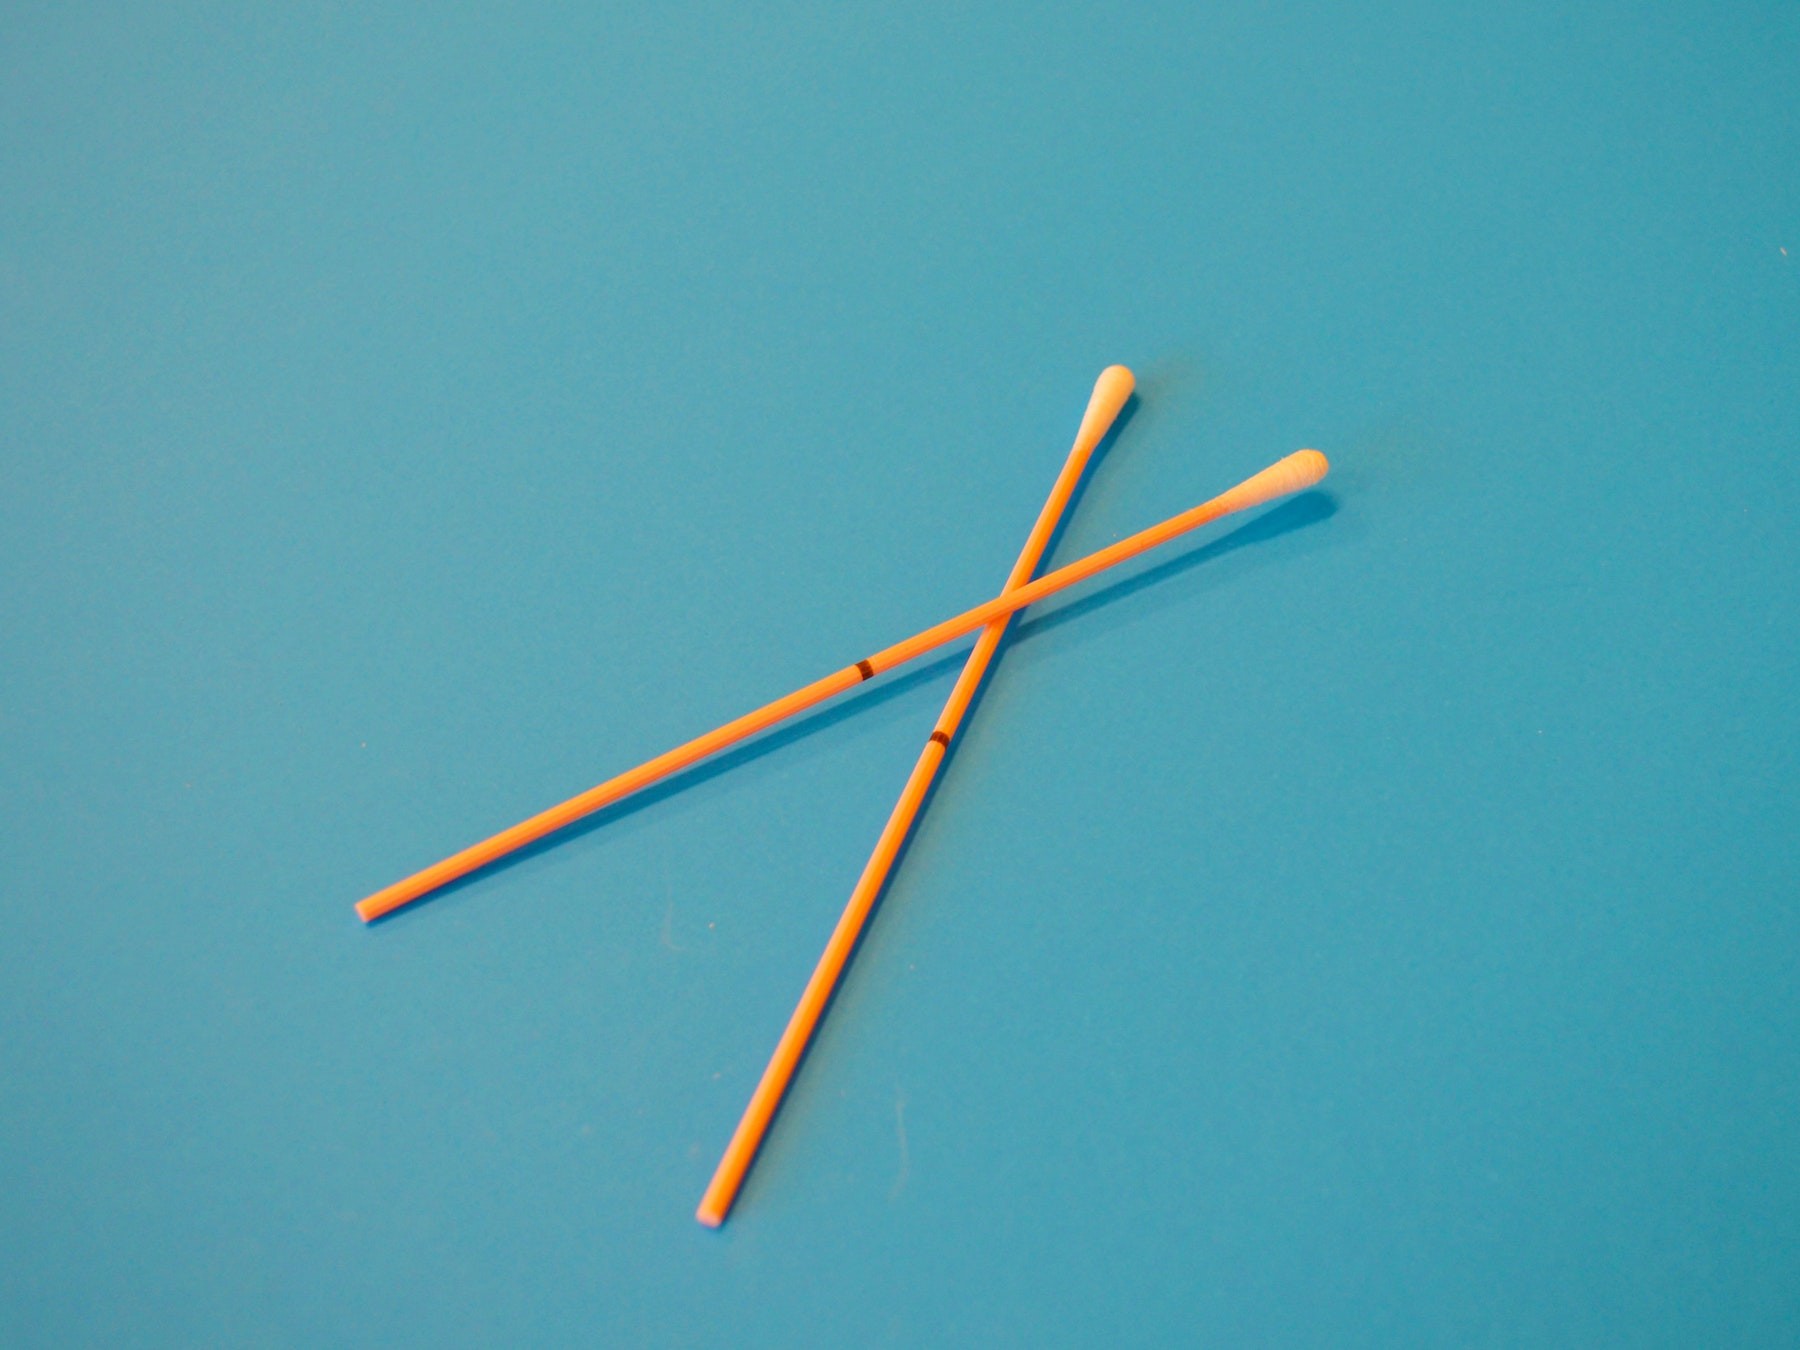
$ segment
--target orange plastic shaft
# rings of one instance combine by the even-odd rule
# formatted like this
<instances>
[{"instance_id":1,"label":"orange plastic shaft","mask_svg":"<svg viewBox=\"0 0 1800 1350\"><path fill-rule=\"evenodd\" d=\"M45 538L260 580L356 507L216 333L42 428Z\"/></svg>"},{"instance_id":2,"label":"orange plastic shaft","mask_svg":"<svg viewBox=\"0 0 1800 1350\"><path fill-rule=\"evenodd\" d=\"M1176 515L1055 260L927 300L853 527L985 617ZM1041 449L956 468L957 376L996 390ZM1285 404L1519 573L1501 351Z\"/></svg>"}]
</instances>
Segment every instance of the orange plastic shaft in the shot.
<instances>
[{"instance_id":1,"label":"orange plastic shaft","mask_svg":"<svg viewBox=\"0 0 1800 1350\"><path fill-rule=\"evenodd\" d=\"M642 764L368 896L356 905L358 915L368 923L528 844L692 764L835 695L867 678L858 667L851 665Z\"/></svg>"},{"instance_id":2,"label":"orange plastic shaft","mask_svg":"<svg viewBox=\"0 0 1800 1350\"><path fill-rule=\"evenodd\" d=\"M942 645L1219 518L1311 486L1323 477L1329 464L1317 450L1303 450L1290 455L1215 498L933 626L682 745L365 898L355 906L360 917L369 922L570 823L864 681L914 659Z\"/></svg>"},{"instance_id":3,"label":"orange plastic shaft","mask_svg":"<svg viewBox=\"0 0 1800 1350\"><path fill-rule=\"evenodd\" d=\"M702 1224L715 1228L724 1221L844 968L891 870L896 857L953 738L1011 620L1010 611L985 625L848 901L701 1200L696 1216ZM1003 595L1028 582L1062 517L1093 452L1130 395L1135 380L1125 367L1114 366L1101 373L1073 447L1003 587Z\"/></svg>"}]
</instances>

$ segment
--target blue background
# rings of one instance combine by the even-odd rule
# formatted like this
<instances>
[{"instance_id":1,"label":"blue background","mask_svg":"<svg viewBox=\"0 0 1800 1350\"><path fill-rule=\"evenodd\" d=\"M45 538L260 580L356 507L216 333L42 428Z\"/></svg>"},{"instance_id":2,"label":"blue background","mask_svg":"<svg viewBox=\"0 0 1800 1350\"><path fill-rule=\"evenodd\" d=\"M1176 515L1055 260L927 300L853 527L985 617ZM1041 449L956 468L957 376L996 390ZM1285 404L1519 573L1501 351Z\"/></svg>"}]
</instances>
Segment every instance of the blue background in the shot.
<instances>
[{"instance_id":1,"label":"blue background","mask_svg":"<svg viewBox=\"0 0 1800 1350\"><path fill-rule=\"evenodd\" d=\"M1800 14L1792 5L1424 5L844 7L9 6L0 23L0 1328L8 1345L1782 1344L1800 1340L1799 718ZM1195 503L1302 444L1333 456L1325 489L1094 582L1027 617L1000 662L730 1224L714 1234L690 1217L701 1190L962 658L959 647L370 931L351 912L361 894L996 590L1063 456L1096 373L1115 360L1138 371L1140 398L1094 470L1054 558L1064 562Z\"/></svg>"}]
</instances>

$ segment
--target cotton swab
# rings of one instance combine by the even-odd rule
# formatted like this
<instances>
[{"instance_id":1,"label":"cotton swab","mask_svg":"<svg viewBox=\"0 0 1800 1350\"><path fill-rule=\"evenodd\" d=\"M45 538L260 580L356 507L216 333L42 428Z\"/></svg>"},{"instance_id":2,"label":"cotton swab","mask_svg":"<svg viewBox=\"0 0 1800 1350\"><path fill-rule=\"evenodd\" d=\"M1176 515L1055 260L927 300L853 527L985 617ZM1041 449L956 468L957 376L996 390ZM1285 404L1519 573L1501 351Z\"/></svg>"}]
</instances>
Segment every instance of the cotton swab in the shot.
<instances>
[{"instance_id":1,"label":"cotton swab","mask_svg":"<svg viewBox=\"0 0 1800 1350\"><path fill-rule=\"evenodd\" d=\"M1313 449L1293 453L1219 496L933 626L740 717L366 897L355 906L364 922L371 922L511 852L856 685L1013 612L1226 515L1257 506L1316 484L1329 469L1325 456Z\"/></svg>"},{"instance_id":2,"label":"cotton swab","mask_svg":"<svg viewBox=\"0 0 1800 1350\"><path fill-rule=\"evenodd\" d=\"M962 718L993 657L1012 617L1010 611L989 622L982 630L936 726L919 757L811 977L700 1202L696 1217L701 1224L717 1228L724 1220L878 896ZM1114 366L1101 373L1073 447L1001 591L1008 594L1030 579L1095 448L1133 390L1134 378L1126 367Z\"/></svg>"}]
</instances>

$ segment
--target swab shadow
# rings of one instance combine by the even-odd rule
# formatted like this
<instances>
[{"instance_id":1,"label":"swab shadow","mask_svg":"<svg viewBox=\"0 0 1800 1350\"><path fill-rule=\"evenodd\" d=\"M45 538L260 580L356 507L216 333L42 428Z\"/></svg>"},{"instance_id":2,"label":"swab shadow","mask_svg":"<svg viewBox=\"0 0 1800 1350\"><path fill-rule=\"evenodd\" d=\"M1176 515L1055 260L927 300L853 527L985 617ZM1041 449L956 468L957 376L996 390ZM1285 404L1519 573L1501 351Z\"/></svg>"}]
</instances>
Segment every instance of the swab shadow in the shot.
<instances>
[{"instance_id":1,"label":"swab shadow","mask_svg":"<svg viewBox=\"0 0 1800 1350\"><path fill-rule=\"evenodd\" d=\"M1045 610L1035 609L1008 634L1009 640L1030 638L1055 629L1095 611L1138 594L1151 587L1243 549L1267 543L1332 518L1339 510L1337 499L1328 491L1314 490L1294 496L1218 538L1072 602Z\"/></svg>"},{"instance_id":2,"label":"swab shadow","mask_svg":"<svg viewBox=\"0 0 1800 1350\"><path fill-rule=\"evenodd\" d=\"M1039 575L1050 569L1060 544L1071 522L1075 517L1101 465L1131 422L1138 416L1141 405L1138 394L1134 392L1128 398L1106 434L1096 447L1046 545L1037 571ZM998 664L1000 653L998 649L989 670Z\"/></svg>"}]
</instances>

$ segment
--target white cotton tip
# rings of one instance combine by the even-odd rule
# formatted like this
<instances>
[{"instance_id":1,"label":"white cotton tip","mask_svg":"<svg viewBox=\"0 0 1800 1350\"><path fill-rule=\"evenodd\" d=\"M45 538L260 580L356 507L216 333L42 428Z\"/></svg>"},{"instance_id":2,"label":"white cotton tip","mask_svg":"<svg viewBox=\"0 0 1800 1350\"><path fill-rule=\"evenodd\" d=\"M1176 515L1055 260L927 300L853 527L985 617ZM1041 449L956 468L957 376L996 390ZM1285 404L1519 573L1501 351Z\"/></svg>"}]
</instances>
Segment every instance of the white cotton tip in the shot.
<instances>
[{"instance_id":1,"label":"white cotton tip","mask_svg":"<svg viewBox=\"0 0 1800 1350\"><path fill-rule=\"evenodd\" d=\"M1312 449L1303 449L1287 456L1238 485L1217 499L1226 513L1248 509L1311 487L1324 478L1330 464L1322 452Z\"/></svg>"},{"instance_id":2,"label":"white cotton tip","mask_svg":"<svg viewBox=\"0 0 1800 1350\"><path fill-rule=\"evenodd\" d=\"M1105 369L1098 378L1085 412L1075 442L1077 449L1084 453L1090 453L1104 437L1135 389L1135 378L1129 369L1121 365L1113 365Z\"/></svg>"}]
</instances>

